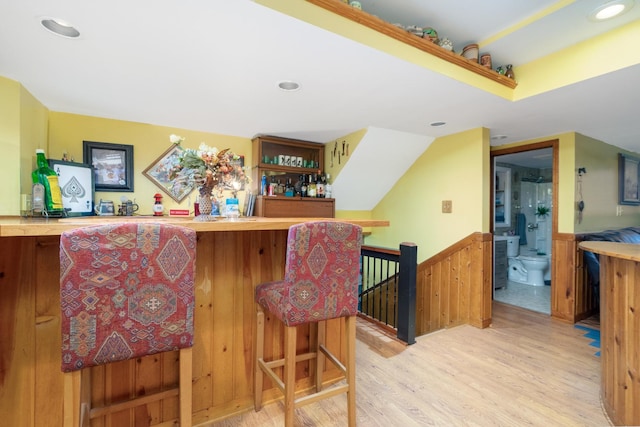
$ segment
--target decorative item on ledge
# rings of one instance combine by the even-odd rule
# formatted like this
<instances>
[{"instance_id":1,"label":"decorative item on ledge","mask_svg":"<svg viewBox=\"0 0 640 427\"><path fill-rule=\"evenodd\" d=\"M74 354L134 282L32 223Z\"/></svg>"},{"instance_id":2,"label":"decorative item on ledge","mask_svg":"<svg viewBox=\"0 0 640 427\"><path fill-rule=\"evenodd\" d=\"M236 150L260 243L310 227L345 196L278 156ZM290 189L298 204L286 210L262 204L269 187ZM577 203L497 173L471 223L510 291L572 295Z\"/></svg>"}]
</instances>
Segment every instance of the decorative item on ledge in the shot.
<instances>
[{"instance_id":1,"label":"decorative item on ledge","mask_svg":"<svg viewBox=\"0 0 640 427\"><path fill-rule=\"evenodd\" d=\"M209 147L203 141L197 150L187 148L181 154L177 163L169 174L174 186L183 186L195 184L198 188L199 194L199 211L201 215L208 216L220 214L219 209L223 200L223 191L228 190L233 192L235 198L237 191L242 190L250 181L244 170L243 158L235 154L228 149L220 150L214 147ZM175 144L180 144L185 138L175 135L170 135L170 141Z\"/></svg>"},{"instance_id":2,"label":"decorative item on ledge","mask_svg":"<svg viewBox=\"0 0 640 427\"><path fill-rule=\"evenodd\" d=\"M511 79L515 80L515 75L513 71L511 63L506 66L505 76Z\"/></svg>"},{"instance_id":3,"label":"decorative item on ledge","mask_svg":"<svg viewBox=\"0 0 640 427\"><path fill-rule=\"evenodd\" d=\"M469 44L463 48L462 55L462 56L466 58L477 63L478 62L479 48L477 44Z\"/></svg>"},{"instance_id":4,"label":"decorative item on ledge","mask_svg":"<svg viewBox=\"0 0 640 427\"><path fill-rule=\"evenodd\" d=\"M480 64L490 69L492 69L492 63L491 54L489 53L485 53L480 56Z\"/></svg>"}]
</instances>

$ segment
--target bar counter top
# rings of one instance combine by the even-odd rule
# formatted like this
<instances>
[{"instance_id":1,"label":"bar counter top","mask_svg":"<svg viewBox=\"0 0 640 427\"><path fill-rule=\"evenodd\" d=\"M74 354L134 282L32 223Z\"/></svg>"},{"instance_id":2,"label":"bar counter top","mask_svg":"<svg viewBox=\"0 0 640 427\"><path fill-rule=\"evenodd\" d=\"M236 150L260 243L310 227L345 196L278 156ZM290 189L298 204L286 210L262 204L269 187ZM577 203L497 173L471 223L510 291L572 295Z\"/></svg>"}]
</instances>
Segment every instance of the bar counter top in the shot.
<instances>
[{"instance_id":1,"label":"bar counter top","mask_svg":"<svg viewBox=\"0 0 640 427\"><path fill-rule=\"evenodd\" d=\"M579 244L579 247L584 250L608 256L613 256L622 259L640 262L640 245L636 244L615 242L593 241L584 241Z\"/></svg>"},{"instance_id":2,"label":"bar counter top","mask_svg":"<svg viewBox=\"0 0 640 427\"><path fill-rule=\"evenodd\" d=\"M220 231L253 231L286 230L293 225L298 223L317 220L342 221L359 225L363 227L370 227L389 226L389 221L381 220L310 218L280 218L244 217L233 220L222 218L212 218L212 220L202 221L193 217L117 216L96 216L74 217L56 219L40 218L29 218L2 216L0 220L0 237L33 236L58 236L65 230L109 222L118 222L143 221L167 223L189 227L199 232Z\"/></svg>"}]
</instances>

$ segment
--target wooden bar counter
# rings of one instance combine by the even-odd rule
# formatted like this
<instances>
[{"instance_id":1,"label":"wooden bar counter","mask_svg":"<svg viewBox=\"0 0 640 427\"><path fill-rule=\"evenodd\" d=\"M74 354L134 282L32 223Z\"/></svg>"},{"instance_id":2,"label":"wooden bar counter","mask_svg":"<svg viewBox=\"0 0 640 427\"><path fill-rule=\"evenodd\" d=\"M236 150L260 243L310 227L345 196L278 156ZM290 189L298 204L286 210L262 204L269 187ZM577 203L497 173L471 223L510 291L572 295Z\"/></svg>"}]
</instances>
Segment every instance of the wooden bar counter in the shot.
<instances>
[{"instance_id":1,"label":"wooden bar counter","mask_svg":"<svg viewBox=\"0 0 640 427\"><path fill-rule=\"evenodd\" d=\"M198 231L196 286L195 331L193 371L193 408L194 426L253 409L254 332L255 324L254 288L257 284L283 278L287 230L291 226L314 218L244 218L234 221L195 222L193 218L143 217L85 217L58 219L25 219L0 216L0 425L27 427L62 426L62 402L63 376L60 370L59 267L59 236L63 230L111 221L159 221L187 226ZM92 369L92 391L94 402L98 403L133 393L145 394L177 380L177 351ZM95 420L96 426L172 426L177 417L178 403L175 397L160 402ZM274 320L266 319L265 355L278 355L282 349L282 325ZM328 344L337 354L344 355L339 343L343 327L342 320L333 320L328 327L327 336L334 339ZM310 387L309 375L310 365L302 363L297 368L298 388ZM366 220L343 220L366 227L389 226L388 221ZM265 402L279 397L277 390L265 380ZM313 335L301 328L298 339L302 346L314 340ZM338 370L327 370L326 380L338 378Z\"/></svg>"},{"instance_id":2,"label":"wooden bar counter","mask_svg":"<svg viewBox=\"0 0 640 427\"><path fill-rule=\"evenodd\" d=\"M581 242L579 248L599 254L600 264L600 310L602 371L601 376L601 399L605 412L614 425L640 425L640 245L634 244L607 242Z\"/></svg>"}]
</instances>

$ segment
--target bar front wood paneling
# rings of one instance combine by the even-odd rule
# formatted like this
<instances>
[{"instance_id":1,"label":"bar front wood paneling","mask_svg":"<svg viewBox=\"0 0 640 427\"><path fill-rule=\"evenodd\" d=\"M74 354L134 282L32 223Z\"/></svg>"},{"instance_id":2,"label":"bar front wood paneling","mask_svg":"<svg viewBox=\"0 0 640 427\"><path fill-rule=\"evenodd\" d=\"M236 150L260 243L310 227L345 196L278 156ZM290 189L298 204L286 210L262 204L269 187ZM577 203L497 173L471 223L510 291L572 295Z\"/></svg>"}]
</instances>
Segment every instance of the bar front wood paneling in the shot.
<instances>
[{"instance_id":1,"label":"bar front wood paneling","mask_svg":"<svg viewBox=\"0 0 640 427\"><path fill-rule=\"evenodd\" d=\"M601 397L604 408L610 420L616 425L640 425L640 338L640 316L639 312L640 306L640 245L609 242L581 242L580 248L599 254L600 266L600 310L602 371L601 372Z\"/></svg>"},{"instance_id":2,"label":"bar front wood paneling","mask_svg":"<svg viewBox=\"0 0 640 427\"><path fill-rule=\"evenodd\" d=\"M282 278L284 268L287 230L290 225L310 218L260 219L250 221L199 223L184 219L175 221L164 217L166 222L178 222L198 230L193 388L194 425L252 409L254 326L255 322L254 289L257 284ZM82 219L29 221L15 218L0 218L0 417L3 425L44 427L61 425L63 376L60 370L59 276L59 235L64 229L97 223L100 219ZM172 352L92 369L92 389L94 404L134 393L143 394L176 381L178 372L178 352ZM178 416L177 397L106 417L94 424L101 426L168 425ZM267 317L265 355L281 355L282 326L279 321ZM340 348L341 320L333 320L328 327L329 347L344 358L344 349ZM298 388L310 387L309 375L311 366L307 363L297 366ZM306 345L316 338L308 329L299 328L299 343ZM280 393L266 380L265 402L278 398ZM389 225L386 221L349 221L368 227ZM326 381L338 378L338 371L327 365Z\"/></svg>"}]
</instances>

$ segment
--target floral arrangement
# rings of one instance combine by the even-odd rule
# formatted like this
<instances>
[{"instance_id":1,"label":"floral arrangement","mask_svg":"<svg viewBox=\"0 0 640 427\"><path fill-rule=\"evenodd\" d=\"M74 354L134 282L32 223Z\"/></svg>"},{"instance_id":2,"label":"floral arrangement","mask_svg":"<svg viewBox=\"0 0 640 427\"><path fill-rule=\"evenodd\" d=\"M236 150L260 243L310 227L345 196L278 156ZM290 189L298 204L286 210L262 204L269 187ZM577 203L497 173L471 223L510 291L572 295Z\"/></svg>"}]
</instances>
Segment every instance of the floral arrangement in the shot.
<instances>
[{"instance_id":1,"label":"floral arrangement","mask_svg":"<svg viewBox=\"0 0 640 427\"><path fill-rule=\"evenodd\" d=\"M203 142L197 150L188 148L184 149L177 162L168 175L173 181L173 186L184 186L194 184L199 187L201 197L211 195L215 188L221 191L226 189L231 190L235 193L250 181L240 161L240 156L233 153L228 149L220 150L214 147L210 147ZM180 144L186 138L171 134L170 141L175 144Z\"/></svg>"}]
</instances>

